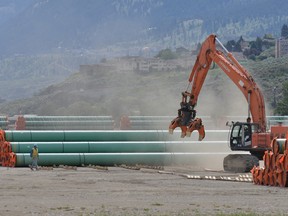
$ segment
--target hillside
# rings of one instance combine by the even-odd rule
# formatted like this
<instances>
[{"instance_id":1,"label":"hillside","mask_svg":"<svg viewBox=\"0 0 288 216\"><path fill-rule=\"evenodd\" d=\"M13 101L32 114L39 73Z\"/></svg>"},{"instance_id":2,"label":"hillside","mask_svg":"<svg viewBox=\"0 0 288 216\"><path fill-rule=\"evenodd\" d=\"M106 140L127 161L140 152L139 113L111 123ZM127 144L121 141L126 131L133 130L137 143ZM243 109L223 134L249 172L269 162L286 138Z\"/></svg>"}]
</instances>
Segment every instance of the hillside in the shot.
<instances>
[{"instance_id":1,"label":"hillside","mask_svg":"<svg viewBox=\"0 0 288 216\"><path fill-rule=\"evenodd\" d=\"M37 55L21 55L8 58L4 58L0 60L0 82L1 100L11 101L17 99L30 97L38 91L52 84L62 82L70 75L79 70L79 64L92 64L98 61L95 55L88 55L82 56L77 53L68 53L56 53Z\"/></svg>"},{"instance_id":2,"label":"hillside","mask_svg":"<svg viewBox=\"0 0 288 216\"><path fill-rule=\"evenodd\" d=\"M288 2L284 0L278 0L277 4L271 0L221 0L217 1L209 0L202 1L198 0L184 0L180 2L171 0L68 0L0 0L0 26L3 30L0 35L0 89L1 93L0 102L4 100L8 101L30 97L41 89L55 83L60 82L79 69L79 64L97 64L102 58L111 59L118 56L139 56L154 57L161 49L184 47L190 51L209 34L216 33L223 42L232 39L236 40L242 35L245 40L253 39L257 36L262 36L268 32L278 37L282 25L288 22L287 12Z\"/></svg>"},{"instance_id":3,"label":"hillside","mask_svg":"<svg viewBox=\"0 0 288 216\"><path fill-rule=\"evenodd\" d=\"M177 100L184 84L179 84L178 76L183 73L181 83L186 80L187 71L168 72L146 76L137 75L137 81L132 80L136 74L121 75L114 71L110 71L109 76L100 78L106 83L104 93L100 93L104 83L99 83L98 88L94 89L93 85L98 83L98 76L85 78L82 74L72 74L78 71L81 64L97 64L103 59L110 59L121 56L137 56L154 57L160 50L168 48L174 50L179 47L183 47L190 51L195 49L196 45L204 40L209 33L216 33L223 42L231 39L236 40L242 35L245 40L253 39L257 36L262 36L269 33L275 36L279 36L281 27L284 23L288 23L287 9L288 5L287 0L278 0L277 4L271 0L221 0L217 1L209 0L183 0L179 2L172 0L78 0L0 0L0 26L3 30L0 35L0 89L1 93L0 102L18 99L23 99L22 108L18 106L5 108L7 103L2 104L3 112L18 113L22 109L27 112L44 113L61 113L68 110L66 106L72 106L76 111L78 106L87 107L84 105L76 105L82 101L93 106L92 110L87 109L87 113L103 111L110 113L114 104L122 104L122 100L138 111L142 109L151 113L142 100L137 100L136 96L130 90L143 92L143 96L148 101L152 98L166 104L174 94L170 92L171 85L177 83ZM277 69L278 64L282 65L280 71L286 71L285 64L272 59L268 59L262 62L255 62L247 63L255 72L255 76L258 76L270 101L271 97L270 77L277 83L277 98L281 93L281 78L285 77L285 73L278 76L278 80L273 78L275 72L268 71L274 64ZM62 81L71 75L69 82L71 81L70 92L65 92ZM43 112L42 99L49 101L53 103L46 106L57 106ZM110 84L116 77L120 80L127 76L121 83L126 83L123 90L118 83ZM267 70L267 79L260 75ZM78 89L72 89L75 81ZM49 86L49 93L44 89ZM163 86L158 87L160 81ZM85 89L88 85L92 89ZM35 100L39 100L36 107ZM146 86L150 91L145 90ZM108 104L103 105L103 101Z\"/></svg>"},{"instance_id":4,"label":"hillside","mask_svg":"<svg viewBox=\"0 0 288 216\"><path fill-rule=\"evenodd\" d=\"M215 33L224 40L239 38L241 34L247 40L266 33L270 33L277 36L282 25L288 22L287 10L288 2L284 0L275 1L271 0L207 0L203 1L197 0L181 0L181 2L170 0L67 0L52 1L42 0L14 0L15 5L23 6L15 12L5 17L0 27L6 31L1 32L0 40L5 42L0 44L0 55L47 53L56 50L85 50L100 49L110 47L112 56L116 48L124 55L128 54L133 55L138 54L143 47L148 47L154 52L167 47L174 48L182 46L190 49L205 38L209 33ZM14 9L9 1L4 1L0 16Z\"/></svg>"},{"instance_id":5,"label":"hillside","mask_svg":"<svg viewBox=\"0 0 288 216\"><path fill-rule=\"evenodd\" d=\"M21 113L31 113L41 115L112 115L118 117L123 114L152 115L176 115L181 97L181 92L187 88L187 79L190 71L170 71L156 72L148 74L142 74L132 72L120 73L115 70L99 70L94 74L80 72L72 74L68 79L58 84L52 85L44 89L32 98L2 104L0 107L1 112L7 114L12 115ZM216 67L209 72L199 99L197 109L199 115L247 115L246 101L239 91L220 69ZM268 115L272 113L271 106L274 97L273 93L274 83L276 83L277 91L277 100L279 99L283 81L288 79L288 56L279 59L269 58L261 62L247 61L242 62L243 66L248 69L263 90L266 102Z\"/></svg>"}]
</instances>

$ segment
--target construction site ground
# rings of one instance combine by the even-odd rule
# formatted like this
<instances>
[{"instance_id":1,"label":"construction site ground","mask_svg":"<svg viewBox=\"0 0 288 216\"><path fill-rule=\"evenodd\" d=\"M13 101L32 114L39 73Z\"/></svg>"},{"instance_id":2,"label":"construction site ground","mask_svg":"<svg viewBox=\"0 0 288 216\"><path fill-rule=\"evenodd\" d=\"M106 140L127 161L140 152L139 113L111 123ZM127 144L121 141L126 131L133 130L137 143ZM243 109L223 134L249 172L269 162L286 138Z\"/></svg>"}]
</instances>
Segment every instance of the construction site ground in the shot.
<instances>
[{"instance_id":1,"label":"construction site ground","mask_svg":"<svg viewBox=\"0 0 288 216\"><path fill-rule=\"evenodd\" d=\"M173 215L287 215L287 204L288 194L286 188L254 185L248 177L247 183L234 180L241 174L228 173L188 166L146 167L135 169L131 167L69 167L43 168L38 171L32 171L28 168L9 168L1 167L0 183L0 192L1 200L0 209L0 215L22 215L78 215L102 215ZM227 180L212 180L213 176L219 178L227 177ZM194 177L203 179L192 179Z\"/></svg>"}]
</instances>

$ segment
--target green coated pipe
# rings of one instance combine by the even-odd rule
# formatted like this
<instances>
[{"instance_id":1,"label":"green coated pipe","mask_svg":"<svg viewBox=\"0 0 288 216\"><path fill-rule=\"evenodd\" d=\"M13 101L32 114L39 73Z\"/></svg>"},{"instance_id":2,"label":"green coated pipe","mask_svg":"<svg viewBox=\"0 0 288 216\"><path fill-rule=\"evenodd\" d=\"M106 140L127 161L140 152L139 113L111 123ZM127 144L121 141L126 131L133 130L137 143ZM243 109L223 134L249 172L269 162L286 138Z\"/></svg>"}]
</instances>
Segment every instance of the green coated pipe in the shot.
<instances>
[{"instance_id":1,"label":"green coated pipe","mask_svg":"<svg viewBox=\"0 0 288 216\"><path fill-rule=\"evenodd\" d=\"M102 131L98 130L92 131L58 131L35 131L23 130L25 131L17 130L5 130L5 137L6 141L13 142L48 142L57 141L55 142L62 141L162 141L168 140L173 137L167 131L161 130L144 130L140 131L126 130L108 130Z\"/></svg>"},{"instance_id":2,"label":"green coated pipe","mask_svg":"<svg viewBox=\"0 0 288 216\"><path fill-rule=\"evenodd\" d=\"M25 129L28 130L47 130L51 129L56 130L103 130L112 130L114 127L114 121L108 120L95 120L93 121L26 121L25 125Z\"/></svg>"},{"instance_id":3,"label":"green coated pipe","mask_svg":"<svg viewBox=\"0 0 288 216\"><path fill-rule=\"evenodd\" d=\"M149 125L131 125L131 130L151 130L153 127L153 130L162 130L167 128L167 125L160 125L153 124Z\"/></svg>"},{"instance_id":4,"label":"green coated pipe","mask_svg":"<svg viewBox=\"0 0 288 216\"><path fill-rule=\"evenodd\" d=\"M123 164L132 165L137 164L158 165L162 165L166 162L170 163L171 157L170 155L166 155L159 153L158 154L154 153L147 154L147 153L103 153L64 153L66 154L60 153L56 154L46 153L39 153L39 160L38 165L42 166L65 165L76 166L87 165L91 164L92 165L96 165L111 166ZM31 163L31 159L29 154L17 153L16 156L16 166L19 167L27 166Z\"/></svg>"},{"instance_id":5,"label":"green coated pipe","mask_svg":"<svg viewBox=\"0 0 288 216\"><path fill-rule=\"evenodd\" d=\"M8 121L8 117L6 116L0 116L0 121Z\"/></svg>"},{"instance_id":6,"label":"green coated pipe","mask_svg":"<svg viewBox=\"0 0 288 216\"><path fill-rule=\"evenodd\" d=\"M57 125L51 126L26 126L25 129L28 130L77 130L75 131L84 130L112 130L114 129L114 125L107 125L103 124L105 125L91 126L86 126L80 125L82 126L76 125L71 125L61 126Z\"/></svg>"},{"instance_id":7,"label":"green coated pipe","mask_svg":"<svg viewBox=\"0 0 288 216\"><path fill-rule=\"evenodd\" d=\"M82 142L87 141L163 141L184 140L180 138L181 130L175 130L173 135L169 134L167 130L109 130L105 131L97 130L74 130L76 131L68 130L47 130L49 131L41 130L37 131L23 130L5 130L5 137L6 141L13 142L63 142L67 141L72 142L78 141ZM229 130L206 130L206 135L205 140L211 140L212 138L215 140L222 140L227 139L228 134ZM195 131L189 139L197 139L199 133Z\"/></svg>"},{"instance_id":8,"label":"green coated pipe","mask_svg":"<svg viewBox=\"0 0 288 216\"><path fill-rule=\"evenodd\" d=\"M137 126L152 126L159 125L163 126L167 128L169 126L170 122L171 121L162 122L150 121L152 122L147 121L149 122L140 122L136 121L138 122L131 122L131 125L132 127Z\"/></svg>"},{"instance_id":9,"label":"green coated pipe","mask_svg":"<svg viewBox=\"0 0 288 216\"><path fill-rule=\"evenodd\" d=\"M132 141L128 142L36 142L38 143L32 142L11 142L12 151L15 153L30 153L31 149L32 149L34 144L38 145L39 152L44 153L109 153L114 152L112 153L118 152L116 153L123 152L165 152L167 143L165 142L145 142L139 141L137 142Z\"/></svg>"},{"instance_id":10,"label":"green coated pipe","mask_svg":"<svg viewBox=\"0 0 288 216\"><path fill-rule=\"evenodd\" d=\"M219 146L227 146L227 141L167 141L127 141L125 142L11 142L12 151L15 153L29 153L33 147L34 143L38 145L39 152L44 153L128 153L139 152L137 153L146 152L192 152L199 151L199 147L200 147L218 152L219 150Z\"/></svg>"},{"instance_id":11,"label":"green coated pipe","mask_svg":"<svg viewBox=\"0 0 288 216\"><path fill-rule=\"evenodd\" d=\"M108 120L101 120L97 121L26 121L25 124L27 126L67 126L71 125L82 126L97 126L105 124L114 124L114 121Z\"/></svg>"},{"instance_id":12,"label":"green coated pipe","mask_svg":"<svg viewBox=\"0 0 288 216\"><path fill-rule=\"evenodd\" d=\"M5 121L0 121L0 126L1 128L5 128L5 130L8 126L8 122L7 121L3 122Z\"/></svg>"},{"instance_id":13,"label":"green coated pipe","mask_svg":"<svg viewBox=\"0 0 288 216\"><path fill-rule=\"evenodd\" d=\"M69 121L73 121L94 120L112 120L112 116L24 116L25 120L28 121L62 121L64 120Z\"/></svg>"},{"instance_id":14,"label":"green coated pipe","mask_svg":"<svg viewBox=\"0 0 288 216\"><path fill-rule=\"evenodd\" d=\"M285 150L285 145L286 139L283 139L280 138L276 139L276 140L278 148L279 154L283 154Z\"/></svg>"},{"instance_id":15,"label":"green coated pipe","mask_svg":"<svg viewBox=\"0 0 288 216\"><path fill-rule=\"evenodd\" d=\"M37 144L38 146L38 151L42 153L62 153L64 152L64 148L62 142L40 142L34 143L36 142L10 142L11 146L12 152L17 153L30 153L32 148L33 148L34 144ZM82 148L84 149L85 147L83 144ZM79 153L83 152L81 151L77 152Z\"/></svg>"},{"instance_id":16,"label":"green coated pipe","mask_svg":"<svg viewBox=\"0 0 288 216\"><path fill-rule=\"evenodd\" d=\"M38 165L42 166L65 165L73 166L92 165L111 166L124 164L129 165L159 165L157 166L176 164L188 164L195 163L195 157L200 157L201 159L204 155L215 158L218 157L224 158L223 157L229 154L229 152L209 153L210 152L206 153L65 153L67 154L60 153L56 154L46 153L40 153L39 158ZM31 159L29 153L16 153L16 167L20 167L27 166L31 163Z\"/></svg>"},{"instance_id":17,"label":"green coated pipe","mask_svg":"<svg viewBox=\"0 0 288 216\"><path fill-rule=\"evenodd\" d=\"M172 116L128 116L130 120L170 120L176 117Z\"/></svg>"},{"instance_id":18,"label":"green coated pipe","mask_svg":"<svg viewBox=\"0 0 288 216\"><path fill-rule=\"evenodd\" d=\"M141 121L148 120L166 120L171 121L177 116L128 116L128 118L132 121L137 120ZM208 116L198 116L199 118L204 119L209 119L212 117Z\"/></svg>"}]
</instances>

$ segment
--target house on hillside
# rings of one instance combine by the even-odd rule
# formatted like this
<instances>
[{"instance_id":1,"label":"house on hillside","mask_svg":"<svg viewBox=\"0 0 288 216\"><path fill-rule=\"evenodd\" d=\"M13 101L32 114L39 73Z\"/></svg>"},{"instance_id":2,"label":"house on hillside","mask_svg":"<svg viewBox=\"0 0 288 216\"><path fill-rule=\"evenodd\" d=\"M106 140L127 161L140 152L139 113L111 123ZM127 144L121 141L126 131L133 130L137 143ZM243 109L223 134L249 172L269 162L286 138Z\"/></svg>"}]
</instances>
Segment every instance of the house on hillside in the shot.
<instances>
[{"instance_id":1,"label":"house on hillside","mask_svg":"<svg viewBox=\"0 0 288 216\"><path fill-rule=\"evenodd\" d=\"M278 38L280 39L276 39L275 48L275 58L278 58L288 54L288 39L284 38Z\"/></svg>"},{"instance_id":2,"label":"house on hillside","mask_svg":"<svg viewBox=\"0 0 288 216\"><path fill-rule=\"evenodd\" d=\"M80 71L91 75L101 72L105 72L111 70L116 71L123 74L132 72L146 74L144 73L159 72L171 71L173 70L177 71L178 69L191 70L192 67L195 61L195 57L188 56L177 59L168 60L164 60L159 58L145 58L137 56L129 56L125 57L121 57L112 59L98 64L92 65L80 65Z\"/></svg>"}]
</instances>

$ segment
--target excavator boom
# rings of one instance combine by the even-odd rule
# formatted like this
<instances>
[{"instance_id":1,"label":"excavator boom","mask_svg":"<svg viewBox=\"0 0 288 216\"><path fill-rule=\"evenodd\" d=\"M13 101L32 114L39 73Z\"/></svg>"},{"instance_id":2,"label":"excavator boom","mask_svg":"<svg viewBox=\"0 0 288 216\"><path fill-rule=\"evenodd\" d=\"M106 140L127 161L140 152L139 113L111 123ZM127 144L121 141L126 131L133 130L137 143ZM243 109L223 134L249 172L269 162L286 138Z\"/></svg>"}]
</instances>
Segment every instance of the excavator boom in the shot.
<instances>
[{"instance_id":1,"label":"excavator boom","mask_svg":"<svg viewBox=\"0 0 288 216\"><path fill-rule=\"evenodd\" d=\"M262 93L252 77L245 68L244 69L234 57L222 44L217 38L216 35L210 35L203 43L191 72L188 80L192 90L182 92L182 101L180 104L181 107L178 111L178 116L170 122L169 131L171 134L175 128L180 127L182 131L181 137L190 136L193 130L198 130L199 134L199 140L203 139L205 136L204 126L201 119L195 117L196 112L195 108L197 104L198 98L203 85L212 62L216 63L222 70L234 83L238 87L245 97L248 103L248 115L247 122L251 122L250 113L251 113L253 123L257 124L260 132L266 133L266 119L264 99ZM217 49L216 42L222 47L223 51Z\"/></svg>"}]
</instances>

